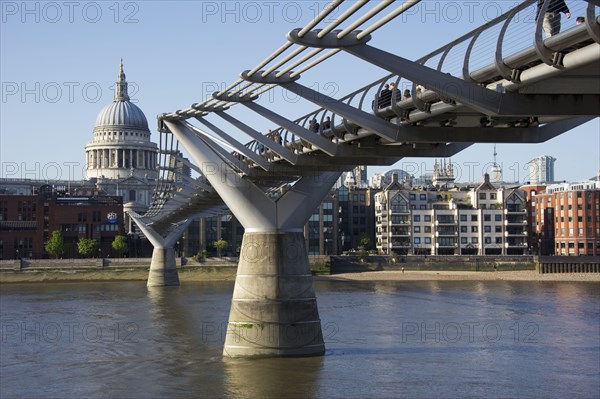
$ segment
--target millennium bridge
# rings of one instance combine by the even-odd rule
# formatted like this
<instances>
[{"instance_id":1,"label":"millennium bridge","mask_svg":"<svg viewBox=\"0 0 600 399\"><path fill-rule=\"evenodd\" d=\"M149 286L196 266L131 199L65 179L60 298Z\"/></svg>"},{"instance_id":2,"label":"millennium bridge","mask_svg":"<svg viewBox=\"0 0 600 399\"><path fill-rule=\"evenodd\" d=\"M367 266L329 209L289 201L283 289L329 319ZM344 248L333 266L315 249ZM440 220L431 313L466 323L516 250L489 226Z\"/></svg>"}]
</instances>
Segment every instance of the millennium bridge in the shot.
<instances>
[{"instance_id":1,"label":"millennium bridge","mask_svg":"<svg viewBox=\"0 0 600 399\"><path fill-rule=\"evenodd\" d=\"M600 116L600 0L572 2L571 14L585 16L582 23L567 25L558 33L548 37L544 32L544 14L549 10L550 0L538 8L537 0L525 0L498 17L415 61L368 44L377 30L417 5L421 0L372 2L333 0L310 24L287 33L282 46L253 68L241 72L240 77L224 89L188 107L158 116L160 139L160 176L150 209L142 216L131 211L130 215L154 247L148 282L149 286L179 285L173 246L193 218L218 212L227 206L245 228L224 349L224 356L306 356L323 354L325 349L302 228L341 174L359 165L390 165L405 157L449 157L476 143L541 143ZM364 68L374 67L388 71L387 75L340 98L333 98L301 84L301 75L340 53L347 53L365 61ZM315 104L315 111L297 118L282 115L257 103L259 97L277 86ZM247 108L275 125L269 132L261 132L227 112L234 106ZM181 174L181 163L198 172L198 179ZM381 96L385 83L393 81L398 89ZM331 23L326 18L337 8L344 11ZM228 132L214 125L215 119L232 126ZM239 142L232 132L250 137L248 142ZM181 155L184 148L191 161Z\"/></svg>"}]
</instances>

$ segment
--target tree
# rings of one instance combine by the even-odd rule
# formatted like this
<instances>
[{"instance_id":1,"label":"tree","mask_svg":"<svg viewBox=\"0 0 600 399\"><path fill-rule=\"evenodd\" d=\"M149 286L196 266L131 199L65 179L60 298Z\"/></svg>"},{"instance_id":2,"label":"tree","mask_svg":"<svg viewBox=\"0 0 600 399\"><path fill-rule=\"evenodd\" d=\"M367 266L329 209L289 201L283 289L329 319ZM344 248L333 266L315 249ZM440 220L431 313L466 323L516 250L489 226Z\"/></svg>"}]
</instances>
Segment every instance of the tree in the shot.
<instances>
[{"instance_id":1,"label":"tree","mask_svg":"<svg viewBox=\"0 0 600 399\"><path fill-rule=\"evenodd\" d=\"M80 238L77 244L77 249L78 253L85 257L92 257L98 253L99 247L98 242L94 239Z\"/></svg>"},{"instance_id":2,"label":"tree","mask_svg":"<svg viewBox=\"0 0 600 399\"><path fill-rule=\"evenodd\" d=\"M194 257L195 260L199 262L204 262L208 256L208 253L206 249L202 249L204 250L199 251Z\"/></svg>"},{"instance_id":3,"label":"tree","mask_svg":"<svg viewBox=\"0 0 600 399\"><path fill-rule=\"evenodd\" d=\"M228 242L222 239L221 239L214 241L211 245L217 249L217 256L221 258L221 254L222 250L226 250L227 249L229 245Z\"/></svg>"},{"instance_id":4,"label":"tree","mask_svg":"<svg viewBox=\"0 0 600 399\"><path fill-rule=\"evenodd\" d=\"M56 230L51 233L51 237L44 247L46 252L53 255L57 258L62 255L63 255L66 249L65 247L64 240L60 231Z\"/></svg>"},{"instance_id":5,"label":"tree","mask_svg":"<svg viewBox=\"0 0 600 399\"><path fill-rule=\"evenodd\" d=\"M359 239L359 247L362 247L362 249L368 249L370 245L370 239L367 234L363 232L363 233L360 234Z\"/></svg>"},{"instance_id":6,"label":"tree","mask_svg":"<svg viewBox=\"0 0 600 399\"><path fill-rule=\"evenodd\" d=\"M111 245L113 249L117 252L118 256L122 256L122 254L128 250L128 246L127 244L126 237L120 235L116 235Z\"/></svg>"}]
</instances>

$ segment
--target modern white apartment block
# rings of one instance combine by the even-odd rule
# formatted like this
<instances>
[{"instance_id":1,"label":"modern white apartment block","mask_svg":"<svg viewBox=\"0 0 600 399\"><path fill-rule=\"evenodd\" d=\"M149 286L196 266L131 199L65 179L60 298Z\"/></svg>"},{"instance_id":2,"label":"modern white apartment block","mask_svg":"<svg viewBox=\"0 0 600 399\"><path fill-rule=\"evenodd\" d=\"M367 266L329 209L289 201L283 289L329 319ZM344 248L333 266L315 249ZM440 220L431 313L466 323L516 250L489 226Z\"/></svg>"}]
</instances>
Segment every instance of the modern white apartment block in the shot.
<instances>
[{"instance_id":1,"label":"modern white apartment block","mask_svg":"<svg viewBox=\"0 0 600 399\"><path fill-rule=\"evenodd\" d=\"M525 193L517 189L496 188L490 182L487 173L482 184L472 189L458 189L447 191L428 191L405 189L395 177L390 184L374 196L376 231L376 247L380 254L419 255L520 255L528 253L527 240L527 217Z\"/></svg>"}]
</instances>

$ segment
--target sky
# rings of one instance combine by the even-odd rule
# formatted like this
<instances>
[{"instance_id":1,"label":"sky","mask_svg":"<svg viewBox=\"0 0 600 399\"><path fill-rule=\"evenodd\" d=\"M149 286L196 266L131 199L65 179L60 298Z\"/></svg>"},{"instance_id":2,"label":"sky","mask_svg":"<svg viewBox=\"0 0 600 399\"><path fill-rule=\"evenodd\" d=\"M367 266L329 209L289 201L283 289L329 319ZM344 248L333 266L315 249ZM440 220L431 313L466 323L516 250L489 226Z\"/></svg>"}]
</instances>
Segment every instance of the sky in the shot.
<instances>
[{"instance_id":1,"label":"sky","mask_svg":"<svg viewBox=\"0 0 600 399\"><path fill-rule=\"evenodd\" d=\"M252 68L283 44L287 31L307 25L329 2L308 1L103 1L43 2L1 1L0 48L0 79L2 86L0 104L0 178L81 179L84 171L85 143L91 140L97 114L111 101L121 57L130 87L130 98L145 112L153 138L157 142L156 115L188 107L235 81L241 72ZM423 2L374 33L370 44L410 59L416 59L436 49L514 6L516 1L431 1ZM497 161L504 170L504 181L528 181L528 161L540 155L550 155L556 157L555 176L556 180L579 181L595 176L600 167L600 120L596 119L542 144L497 144ZM342 52L318 67L303 74L299 82L334 97L340 97L384 76L388 73ZM452 158L458 182L479 181L493 161L494 144L475 144ZM292 119L314 110L315 106L277 88L270 94L261 96L260 103ZM432 172L434 160L427 158L406 158L388 167L368 167L369 175L399 167L417 176ZM275 126L241 106L231 108L232 115L264 132ZM516 45L532 37L520 34L534 25L526 17L515 23L509 44ZM567 1L574 16L582 11L578 1ZM251 140L240 132L227 129L243 143ZM474 63L488 60L483 54L477 59L477 45L474 50ZM329 16L329 21L341 14L346 5ZM451 52L447 62L458 62Z\"/></svg>"}]
</instances>

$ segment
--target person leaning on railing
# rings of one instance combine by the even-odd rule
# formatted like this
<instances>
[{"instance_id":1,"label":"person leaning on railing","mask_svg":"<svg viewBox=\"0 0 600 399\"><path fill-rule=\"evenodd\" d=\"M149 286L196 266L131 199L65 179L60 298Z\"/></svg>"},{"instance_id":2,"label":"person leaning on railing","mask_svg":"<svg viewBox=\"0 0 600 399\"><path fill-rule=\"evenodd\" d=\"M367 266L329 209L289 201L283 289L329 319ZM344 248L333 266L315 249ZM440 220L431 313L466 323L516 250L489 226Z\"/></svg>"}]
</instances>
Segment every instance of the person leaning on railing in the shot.
<instances>
[{"instance_id":1,"label":"person leaning on railing","mask_svg":"<svg viewBox=\"0 0 600 399\"><path fill-rule=\"evenodd\" d=\"M536 21L539 16L543 5L545 1L549 2L548 8L547 8L543 18L543 25L542 25L547 37L554 36L560 32L561 24L561 12L565 14L567 18L571 18L571 13L564 0L538 0L537 5Z\"/></svg>"}]
</instances>

